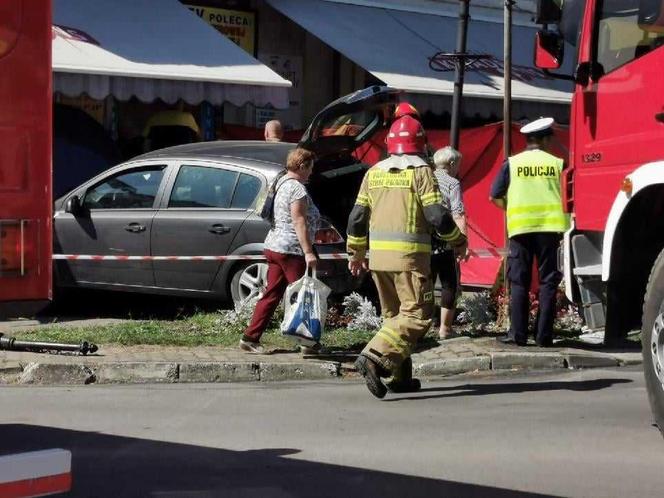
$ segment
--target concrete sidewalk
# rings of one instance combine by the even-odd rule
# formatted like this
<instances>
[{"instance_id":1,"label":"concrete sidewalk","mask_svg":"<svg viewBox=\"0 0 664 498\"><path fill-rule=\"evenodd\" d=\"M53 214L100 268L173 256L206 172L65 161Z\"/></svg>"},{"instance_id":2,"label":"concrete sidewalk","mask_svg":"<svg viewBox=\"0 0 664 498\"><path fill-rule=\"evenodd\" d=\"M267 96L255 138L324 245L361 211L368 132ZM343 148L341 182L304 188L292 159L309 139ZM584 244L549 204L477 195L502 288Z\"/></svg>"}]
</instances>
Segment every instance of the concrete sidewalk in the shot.
<instances>
[{"instance_id":1,"label":"concrete sidewalk","mask_svg":"<svg viewBox=\"0 0 664 498\"><path fill-rule=\"evenodd\" d=\"M49 354L0 351L0 384L74 385L78 384L147 383L185 383L264 382L288 380L315 380L353 377L357 375L353 366L356 355L343 352L332 353L322 356L306 356L291 352L277 352L267 355L246 354L236 349L208 347L185 348L152 346L101 346L97 354L85 356L62 354ZM413 354L415 375L426 378L486 371L570 369L632 365L641 363L641 353L637 351L612 351L589 347L577 342L562 342L556 347L544 349L533 346L522 347L505 345L497 342L494 337L469 338L461 337L445 341L436 347L419 351Z\"/></svg>"}]
</instances>

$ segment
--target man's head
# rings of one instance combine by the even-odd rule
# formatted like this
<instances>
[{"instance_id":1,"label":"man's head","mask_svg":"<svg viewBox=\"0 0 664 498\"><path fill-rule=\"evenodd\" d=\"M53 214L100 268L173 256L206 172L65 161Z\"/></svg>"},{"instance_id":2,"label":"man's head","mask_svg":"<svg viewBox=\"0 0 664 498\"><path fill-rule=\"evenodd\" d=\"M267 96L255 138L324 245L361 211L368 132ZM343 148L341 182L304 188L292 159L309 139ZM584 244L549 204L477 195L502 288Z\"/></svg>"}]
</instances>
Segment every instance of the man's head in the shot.
<instances>
[{"instance_id":1,"label":"man's head","mask_svg":"<svg viewBox=\"0 0 664 498\"><path fill-rule=\"evenodd\" d=\"M526 139L528 145L538 147L546 151L550 147L553 130L554 119L549 117L548 117L535 120L521 127L520 132L525 135Z\"/></svg>"},{"instance_id":2,"label":"man's head","mask_svg":"<svg viewBox=\"0 0 664 498\"><path fill-rule=\"evenodd\" d=\"M459 151L450 146L446 146L436 151L433 157L433 161L435 166L446 171L451 176L456 177L461 163L462 155Z\"/></svg>"},{"instance_id":3,"label":"man's head","mask_svg":"<svg viewBox=\"0 0 664 498\"><path fill-rule=\"evenodd\" d=\"M389 154L412 154L421 155L425 154L426 148L426 134L420 122L409 115L406 115L394 121L388 133L386 140L387 146L387 150Z\"/></svg>"},{"instance_id":4,"label":"man's head","mask_svg":"<svg viewBox=\"0 0 664 498\"><path fill-rule=\"evenodd\" d=\"M282 124L277 120L270 120L265 125L265 132L264 136L266 141L275 142L281 142L283 135L283 131Z\"/></svg>"}]
</instances>

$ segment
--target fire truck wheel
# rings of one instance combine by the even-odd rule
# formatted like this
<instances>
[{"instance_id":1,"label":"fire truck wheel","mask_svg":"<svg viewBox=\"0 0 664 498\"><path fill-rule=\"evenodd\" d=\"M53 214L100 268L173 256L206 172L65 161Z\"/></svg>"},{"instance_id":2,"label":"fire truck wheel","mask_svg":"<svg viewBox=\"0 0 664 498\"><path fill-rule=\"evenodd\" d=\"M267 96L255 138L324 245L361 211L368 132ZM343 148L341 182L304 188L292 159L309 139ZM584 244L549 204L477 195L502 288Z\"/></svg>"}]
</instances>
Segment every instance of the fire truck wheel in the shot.
<instances>
[{"instance_id":1,"label":"fire truck wheel","mask_svg":"<svg viewBox=\"0 0 664 498\"><path fill-rule=\"evenodd\" d=\"M647 286L643 310L642 331L642 345L643 363L647 390L653 414L660 430L664 436L664 250L662 250L653 265Z\"/></svg>"},{"instance_id":2,"label":"fire truck wheel","mask_svg":"<svg viewBox=\"0 0 664 498\"><path fill-rule=\"evenodd\" d=\"M235 269L230 285L230 291L233 303L236 308L241 305L246 301L258 297L264 290L267 284L267 264L262 262L255 262L239 266Z\"/></svg>"}]
</instances>

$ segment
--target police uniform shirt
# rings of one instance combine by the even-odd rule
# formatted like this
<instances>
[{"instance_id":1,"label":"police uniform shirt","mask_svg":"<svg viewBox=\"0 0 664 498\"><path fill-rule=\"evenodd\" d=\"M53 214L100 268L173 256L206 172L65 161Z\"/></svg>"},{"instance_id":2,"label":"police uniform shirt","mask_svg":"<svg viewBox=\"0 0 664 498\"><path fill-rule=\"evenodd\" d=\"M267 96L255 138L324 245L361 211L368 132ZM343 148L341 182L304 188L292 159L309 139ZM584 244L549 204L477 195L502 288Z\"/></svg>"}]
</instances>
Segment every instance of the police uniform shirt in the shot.
<instances>
[{"instance_id":1,"label":"police uniform shirt","mask_svg":"<svg viewBox=\"0 0 664 498\"><path fill-rule=\"evenodd\" d=\"M510 180L510 173L509 160L505 160L502 165L500 170L493 182L491 187L490 196L495 199L504 198L507 194L509 186Z\"/></svg>"}]
</instances>

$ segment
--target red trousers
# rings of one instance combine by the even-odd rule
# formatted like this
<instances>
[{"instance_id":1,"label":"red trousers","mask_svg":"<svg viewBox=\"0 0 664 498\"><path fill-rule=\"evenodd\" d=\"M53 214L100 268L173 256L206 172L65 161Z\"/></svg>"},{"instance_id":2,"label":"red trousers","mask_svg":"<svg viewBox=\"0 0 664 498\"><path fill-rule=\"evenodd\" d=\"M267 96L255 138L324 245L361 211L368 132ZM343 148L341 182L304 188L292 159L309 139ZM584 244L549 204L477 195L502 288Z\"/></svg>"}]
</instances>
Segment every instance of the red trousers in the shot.
<instances>
[{"instance_id":1,"label":"red trousers","mask_svg":"<svg viewBox=\"0 0 664 498\"><path fill-rule=\"evenodd\" d=\"M268 266L266 291L257 303L250 323L244 334L245 338L257 343L268 326L273 314L282 298L288 285L304 276L306 266L304 256L277 253L266 249L264 253Z\"/></svg>"}]
</instances>

